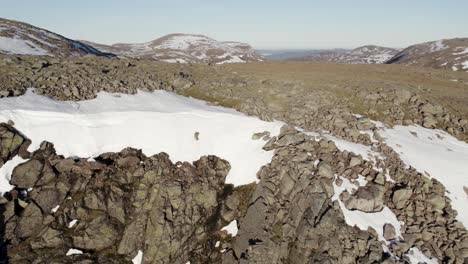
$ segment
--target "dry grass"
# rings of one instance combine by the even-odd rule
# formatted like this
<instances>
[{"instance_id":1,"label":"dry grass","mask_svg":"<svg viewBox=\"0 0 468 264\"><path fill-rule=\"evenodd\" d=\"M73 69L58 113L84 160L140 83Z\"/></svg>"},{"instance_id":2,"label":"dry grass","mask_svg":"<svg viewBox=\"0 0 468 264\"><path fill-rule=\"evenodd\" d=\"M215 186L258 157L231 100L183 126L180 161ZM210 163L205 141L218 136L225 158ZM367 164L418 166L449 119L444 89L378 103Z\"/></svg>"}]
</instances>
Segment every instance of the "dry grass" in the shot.
<instances>
[{"instance_id":1,"label":"dry grass","mask_svg":"<svg viewBox=\"0 0 468 264\"><path fill-rule=\"evenodd\" d=\"M398 65L356 65L313 62L264 62L262 63L234 64L220 66L220 69L245 78L295 82L300 82L305 90L315 90L328 91L340 97L348 97L359 91L371 91L377 88L393 87L412 91L440 104L453 112L459 113L461 116L468 117L468 73L446 71Z\"/></svg>"}]
</instances>

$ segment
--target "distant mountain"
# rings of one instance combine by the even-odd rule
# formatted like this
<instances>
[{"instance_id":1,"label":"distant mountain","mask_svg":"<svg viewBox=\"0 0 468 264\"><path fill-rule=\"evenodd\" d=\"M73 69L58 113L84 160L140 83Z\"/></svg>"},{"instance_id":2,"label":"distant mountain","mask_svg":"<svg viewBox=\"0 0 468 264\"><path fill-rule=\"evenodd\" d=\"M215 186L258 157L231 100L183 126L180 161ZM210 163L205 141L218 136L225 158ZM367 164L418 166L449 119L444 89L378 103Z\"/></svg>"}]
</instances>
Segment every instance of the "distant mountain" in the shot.
<instances>
[{"instance_id":1,"label":"distant mountain","mask_svg":"<svg viewBox=\"0 0 468 264\"><path fill-rule=\"evenodd\" d=\"M114 55L110 54L104 53L92 47L78 41L72 40L55 33L31 25L26 23L0 18L0 53L7 54L17 54L40 55L58 56L62 57L71 56L81 56L89 54L111 57Z\"/></svg>"},{"instance_id":2,"label":"distant mountain","mask_svg":"<svg viewBox=\"0 0 468 264\"><path fill-rule=\"evenodd\" d=\"M325 52L345 52L349 50L343 49L261 49L256 51L269 60L276 61L280 61L293 60L320 53Z\"/></svg>"},{"instance_id":3,"label":"distant mountain","mask_svg":"<svg viewBox=\"0 0 468 264\"><path fill-rule=\"evenodd\" d=\"M397 49L383 47L372 45L367 45L351 50L327 50L306 55L298 57L292 57L287 60L302 61L324 61L340 63L357 64L380 64L384 63L398 53Z\"/></svg>"},{"instance_id":4,"label":"distant mountain","mask_svg":"<svg viewBox=\"0 0 468 264\"><path fill-rule=\"evenodd\" d=\"M149 58L161 61L169 62L192 63L213 63L217 64L241 62L261 61L265 59L261 55L257 54L253 48L248 44L236 42L220 42L203 35L179 34L170 34L146 43L136 44L122 44L104 45L85 41L81 41L98 49L124 57L145 58Z\"/></svg>"},{"instance_id":5,"label":"distant mountain","mask_svg":"<svg viewBox=\"0 0 468 264\"><path fill-rule=\"evenodd\" d=\"M412 65L457 71L468 71L468 38L457 38L455 39L440 40L436 41L423 43L411 46L403 50L390 59L387 63L392 64L394 63L399 64Z\"/></svg>"}]
</instances>

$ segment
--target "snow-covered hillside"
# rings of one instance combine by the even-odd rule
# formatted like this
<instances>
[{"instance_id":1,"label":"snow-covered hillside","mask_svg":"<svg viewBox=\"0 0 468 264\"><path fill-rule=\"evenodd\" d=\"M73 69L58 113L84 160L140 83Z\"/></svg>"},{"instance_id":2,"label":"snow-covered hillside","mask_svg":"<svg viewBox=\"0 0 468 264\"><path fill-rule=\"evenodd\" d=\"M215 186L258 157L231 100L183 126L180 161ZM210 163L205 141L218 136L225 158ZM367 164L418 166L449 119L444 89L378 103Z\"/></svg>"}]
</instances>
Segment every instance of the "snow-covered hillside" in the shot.
<instances>
[{"instance_id":1,"label":"snow-covered hillside","mask_svg":"<svg viewBox=\"0 0 468 264\"><path fill-rule=\"evenodd\" d=\"M179 34L171 34L146 43L136 44L116 44L109 46L83 41L88 44L104 51L122 56L130 57L147 58L168 62L193 63L214 63L218 64L240 62L260 61L264 58L256 53L250 45L244 43L234 42L220 42L206 36L201 35Z\"/></svg>"},{"instance_id":2,"label":"snow-covered hillside","mask_svg":"<svg viewBox=\"0 0 468 264\"><path fill-rule=\"evenodd\" d=\"M413 45L403 50L387 62L392 63L410 65L429 67L441 69L446 69L456 71L463 71L468 72L468 38L459 38L455 39L447 39Z\"/></svg>"},{"instance_id":3,"label":"snow-covered hillside","mask_svg":"<svg viewBox=\"0 0 468 264\"><path fill-rule=\"evenodd\" d=\"M354 64L380 64L384 63L398 53L398 50L390 48L383 47L371 45L367 45L351 50L335 50L316 52L309 55L302 56L290 59L290 60L313 61L324 61L341 63Z\"/></svg>"},{"instance_id":4,"label":"snow-covered hillside","mask_svg":"<svg viewBox=\"0 0 468 264\"><path fill-rule=\"evenodd\" d=\"M113 56L110 54L105 54L94 48L85 44L64 37L49 31L24 23L0 18L0 53L9 54L39 55L58 56L79 56L89 54L100 56Z\"/></svg>"}]
</instances>

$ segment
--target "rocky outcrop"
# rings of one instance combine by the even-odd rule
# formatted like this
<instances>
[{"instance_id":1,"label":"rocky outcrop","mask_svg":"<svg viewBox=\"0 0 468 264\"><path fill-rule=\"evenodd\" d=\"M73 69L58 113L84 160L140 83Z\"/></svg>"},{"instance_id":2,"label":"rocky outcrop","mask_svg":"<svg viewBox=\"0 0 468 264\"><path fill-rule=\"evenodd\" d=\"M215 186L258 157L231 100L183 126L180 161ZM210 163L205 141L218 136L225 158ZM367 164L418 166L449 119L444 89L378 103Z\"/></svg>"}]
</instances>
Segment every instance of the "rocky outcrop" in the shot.
<instances>
[{"instance_id":1,"label":"rocky outcrop","mask_svg":"<svg viewBox=\"0 0 468 264\"><path fill-rule=\"evenodd\" d=\"M141 250L144 254L144 263L185 263L191 256L200 252L220 228L217 221L225 189L224 180L231 166L225 161L213 156L206 156L193 163L181 163L173 164L165 152L148 158L136 149L126 149L118 153L107 153L96 158L96 162L83 159L64 158L56 155L52 144L44 142L38 150L33 153L30 160L18 166L13 173L11 183L16 185L15 189L6 195L8 201L2 205L5 229L6 250L10 263L38 263L42 262L67 263L128 263ZM66 256L70 248L81 250L83 254Z\"/></svg>"},{"instance_id":2,"label":"rocky outcrop","mask_svg":"<svg viewBox=\"0 0 468 264\"><path fill-rule=\"evenodd\" d=\"M239 234L226 246L228 250L223 254L223 263L378 263L391 260L384 254L375 232L364 231L347 225L338 203L331 199L334 194L332 183L334 179L334 172L339 173L342 169L338 163L352 156L341 154L332 142L324 140L317 142L314 137L309 137L289 127L283 127L278 138L274 138L265 146L269 149L274 148L275 154L271 163L261 169L258 175L260 182L251 197L245 217L239 219Z\"/></svg>"},{"instance_id":3,"label":"rocky outcrop","mask_svg":"<svg viewBox=\"0 0 468 264\"><path fill-rule=\"evenodd\" d=\"M185 162L172 163L167 155L163 153L148 157L138 150L127 148L118 153L105 153L95 159L67 158L57 155L51 143L43 142L38 150L28 153L25 147L30 142L11 126L2 123L2 140L16 144L1 144L0 153L8 159L24 150L24 155L28 160L13 169L11 184L17 186L0 200L2 216L2 254L12 263L127 263L141 251L143 255L143 263L221 263L404 263L406 254L410 248L417 247L425 254L449 263L462 263L467 257L467 231L458 221L441 184L403 166L397 155L383 144L380 150L388 158L375 164L349 152L338 150L333 141L307 135L287 126L282 127L279 135L268 140L263 149L275 151L272 161L258 172L259 183L234 188L223 183L230 168L229 163L215 156L204 156L192 164ZM347 209L371 213L380 211L385 206L391 209L402 223L401 238L391 224L383 224L383 237L389 241L390 253L384 251L375 229L361 230L346 223L338 198ZM336 194L333 183L337 184L345 178L352 183L363 176L367 183L351 193ZM238 223L239 233L233 237L220 229L233 221ZM391 182L375 166L391 175ZM259 133L255 138L268 137L267 133ZM81 254L70 254L70 249L77 250ZM11 140L18 134L22 139Z\"/></svg>"},{"instance_id":4,"label":"rocky outcrop","mask_svg":"<svg viewBox=\"0 0 468 264\"><path fill-rule=\"evenodd\" d=\"M362 105L366 106L364 113L371 118L379 116L384 116L384 123L392 125L411 125L416 124L428 128L435 128L444 130L462 140L468 140L468 121L457 114L452 112L438 104L422 98L420 96L410 92L394 88L392 89L382 89L369 93L358 93L355 99Z\"/></svg>"},{"instance_id":5,"label":"rocky outcrop","mask_svg":"<svg viewBox=\"0 0 468 264\"><path fill-rule=\"evenodd\" d=\"M390 248L399 257L410 248L415 246L419 248L425 255L434 257L443 263L465 263L468 258L468 232L461 222L456 220L457 213L451 207L450 201L447 197L445 187L439 182L419 173L413 168L407 168L396 153L392 149L383 144L379 147L386 158L383 165L393 180L386 182L385 204L394 212L399 221L403 222L402 230L403 240L393 243ZM387 227L384 231L384 235L393 236L393 231Z\"/></svg>"}]
</instances>

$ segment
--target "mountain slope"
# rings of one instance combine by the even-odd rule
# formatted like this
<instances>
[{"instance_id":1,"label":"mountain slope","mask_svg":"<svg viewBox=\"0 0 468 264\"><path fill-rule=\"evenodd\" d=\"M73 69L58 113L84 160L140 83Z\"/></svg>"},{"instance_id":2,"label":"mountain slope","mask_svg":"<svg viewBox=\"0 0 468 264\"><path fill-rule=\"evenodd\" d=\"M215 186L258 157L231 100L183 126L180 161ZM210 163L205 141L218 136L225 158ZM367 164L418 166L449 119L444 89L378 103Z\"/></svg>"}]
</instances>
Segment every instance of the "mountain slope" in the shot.
<instances>
[{"instance_id":1,"label":"mountain slope","mask_svg":"<svg viewBox=\"0 0 468 264\"><path fill-rule=\"evenodd\" d=\"M9 54L39 55L58 56L62 57L71 56L81 56L89 54L100 56L112 57L114 55L110 54L104 53L92 47L77 41L73 40L67 38L49 31L21 22L0 18L0 53Z\"/></svg>"},{"instance_id":2,"label":"mountain slope","mask_svg":"<svg viewBox=\"0 0 468 264\"><path fill-rule=\"evenodd\" d=\"M385 62L399 52L398 50L390 48L383 47L372 45L367 45L349 51L343 50L336 50L324 51L311 54L296 58L292 58L288 60L313 61L325 61L341 63L356 64L381 64Z\"/></svg>"},{"instance_id":3,"label":"mountain slope","mask_svg":"<svg viewBox=\"0 0 468 264\"><path fill-rule=\"evenodd\" d=\"M181 34L170 34L146 43L134 44L114 44L109 46L85 41L82 42L95 47L104 51L126 57L147 58L168 62L193 63L215 63L217 64L239 62L262 61L263 57L256 53L250 45L244 43L234 42L220 42L206 36L201 35Z\"/></svg>"},{"instance_id":4,"label":"mountain slope","mask_svg":"<svg viewBox=\"0 0 468 264\"><path fill-rule=\"evenodd\" d=\"M441 40L413 45L401 51L388 61L389 64L395 63L399 64L412 65L435 68L438 69L447 69L455 71L468 71L468 38L458 38L456 39Z\"/></svg>"}]
</instances>

